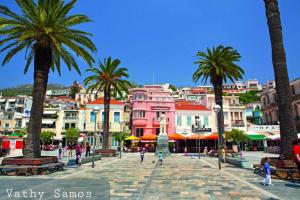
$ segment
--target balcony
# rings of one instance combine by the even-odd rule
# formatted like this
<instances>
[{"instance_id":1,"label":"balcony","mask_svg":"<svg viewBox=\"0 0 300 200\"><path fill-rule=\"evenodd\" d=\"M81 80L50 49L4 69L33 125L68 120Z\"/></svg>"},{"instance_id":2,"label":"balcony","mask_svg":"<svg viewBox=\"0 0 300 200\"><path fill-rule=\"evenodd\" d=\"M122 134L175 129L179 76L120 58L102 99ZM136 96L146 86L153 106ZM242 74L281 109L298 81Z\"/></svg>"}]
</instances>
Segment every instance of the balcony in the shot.
<instances>
[{"instance_id":1,"label":"balcony","mask_svg":"<svg viewBox=\"0 0 300 200\"><path fill-rule=\"evenodd\" d=\"M132 121L132 123L134 126L139 125L146 125L147 123L147 119L145 118L133 118Z\"/></svg>"},{"instance_id":2,"label":"balcony","mask_svg":"<svg viewBox=\"0 0 300 200\"><path fill-rule=\"evenodd\" d=\"M231 123L232 127L244 127L245 125L244 121L242 120L232 120Z\"/></svg>"},{"instance_id":3,"label":"balcony","mask_svg":"<svg viewBox=\"0 0 300 200\"><path fill-rule=\"evenodd\" d=\"M69 121L77 121L78 119L78 117L76 116L66 116L65 115L64 120Z\"/></svg>"}]
</instances>

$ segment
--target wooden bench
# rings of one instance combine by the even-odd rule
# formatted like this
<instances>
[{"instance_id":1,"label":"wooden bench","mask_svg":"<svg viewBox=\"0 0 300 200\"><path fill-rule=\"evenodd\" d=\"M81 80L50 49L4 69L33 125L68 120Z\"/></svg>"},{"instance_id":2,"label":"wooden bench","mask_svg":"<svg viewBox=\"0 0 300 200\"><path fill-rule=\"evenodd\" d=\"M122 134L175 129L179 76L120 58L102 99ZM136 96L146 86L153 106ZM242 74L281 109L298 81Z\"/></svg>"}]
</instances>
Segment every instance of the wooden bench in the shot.
<instances>
[{"instance_id":1,"label":"wooden bench","mask_svg":"<svg viewBox=\"0 0 300 200\"><path fill-rule=\"evenodd\" d=\"M1 165L0 168L0 174L3 175L7 175L10 173L15 172L17 176L18 175L26 175L24 176L33 175L37 175L43 173L43 172L50 173L57 171L63 171L64 169L64 163L59 162L57 163L52 163L41 165Z\"/></svg>"},{"instance_id":2,"label":"wooden bench","mask_svg":"<svg viewBox=\"0 0 300 200\"><path fill-rule=\"evenodd\" d=\"M298 175L298 168L294 167L286 167L284 168L280 168L276 169L276 175L281 178L279 175L280 172L282 172L286 173L286 176L283 178L288 179L294 179L293 177L294 173L297 173Z\"/></svg>"}]
</instances>

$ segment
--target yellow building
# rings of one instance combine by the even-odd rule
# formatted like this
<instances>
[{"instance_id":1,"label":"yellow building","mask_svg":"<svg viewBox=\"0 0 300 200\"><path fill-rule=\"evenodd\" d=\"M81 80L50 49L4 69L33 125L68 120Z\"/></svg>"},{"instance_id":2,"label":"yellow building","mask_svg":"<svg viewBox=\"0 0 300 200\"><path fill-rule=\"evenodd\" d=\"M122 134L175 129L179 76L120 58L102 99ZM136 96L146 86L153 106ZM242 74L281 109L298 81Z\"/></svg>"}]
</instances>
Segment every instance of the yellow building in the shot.
<instances>
[{"instance_id":1,"label":"yellow building","mask_svg":"<svg viewBox=\"0 0 300 200\"><path fill-rule=\"evenodd\" d=\"M97 133L99 133L103 132L104 112L104 100L105 99L101 98L94 101L89 102L86 104L86 108L85 110L81 110L81 116L79 120L82 122L83 120L83 129L87 132L93 133L95 124L96 122L96 129ZM110 103L109 124L109 129L110 135L109 144L110 148L117 148L118 144L111 136L113 132L120 132L123 130L124 122L124 108L125 104L122 102L111 99ZM100 109L97 115L93 112L93 108L97 107L96 106Z\"/></svg>"}]
</instances>

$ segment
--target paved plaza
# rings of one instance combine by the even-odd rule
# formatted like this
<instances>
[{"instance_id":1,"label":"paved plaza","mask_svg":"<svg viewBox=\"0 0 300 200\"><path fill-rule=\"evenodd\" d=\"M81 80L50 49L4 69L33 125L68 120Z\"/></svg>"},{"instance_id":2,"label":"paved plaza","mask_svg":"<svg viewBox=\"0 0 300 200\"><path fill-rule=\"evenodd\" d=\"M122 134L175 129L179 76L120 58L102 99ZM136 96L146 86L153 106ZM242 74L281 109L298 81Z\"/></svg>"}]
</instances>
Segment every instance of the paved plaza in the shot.
<instances>
[{"instance_id":1,"label":"paved plaza","mask_svg":"<svg viewBox=\"0 0 300 200\"><path fill-rule=\"evenodd\" d=\"M263 186L259 183L263 178L255 174L250 170L241 169L227 164L223 164L223 168L220 172L217 168L217 158L201 158L200 160L196 157L183 156L182 154L174 154L166 158L162 166L156 165L157 158L151 153L145 154L145 159L144 163L139 163L139 154L135 153L126 153L122 159L116 158L105 158L96 162L96 166L93 170L90 164L85 164L78 168L68 168L64 171L42 176L34 177L1 177L0 182L1 188L6 185L19 187L19 191L27 187L32 187L36 190L42 190L46 188L56 187L61 187L66 190L76 188L76 191L84 190L91 190L97 197L96 199L160 199L164 200L173 199L190 199L213 200L217 199L228 200L243 199L241 200L278 199L298 200L300 195L300 184L278 180L273 180L274 186ZM1 193L0 200L9 198ZM49 196L42 199L57 199ZM26 181L28 185L22 183L22 181Z\"/></svg>"}]
</instances>

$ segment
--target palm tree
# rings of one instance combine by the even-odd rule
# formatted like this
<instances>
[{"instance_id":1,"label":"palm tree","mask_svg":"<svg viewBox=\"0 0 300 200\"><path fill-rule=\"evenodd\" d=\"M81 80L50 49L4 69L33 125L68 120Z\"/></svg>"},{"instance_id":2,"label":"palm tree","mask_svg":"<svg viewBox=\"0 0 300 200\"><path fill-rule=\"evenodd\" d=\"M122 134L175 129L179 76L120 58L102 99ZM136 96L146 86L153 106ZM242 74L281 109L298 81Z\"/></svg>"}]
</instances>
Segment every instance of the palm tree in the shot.
<instances>
[{"instance_id":1,"label":"palm tree","mask_svg":"<svg viewBox=\"0 0 300 200\"><path fill-rule=\"evenodd\" d=\"M221 109L217 117L218 122L219 136L222 136L224 132L224 118L223 113L222 84L227 82L228 79L233 82L237 80L242 78L244 72L242 68L235 64L235 62L240 60L240 54L235 50L231 47L225 47L220 45L217 48L213 47L213 49L207 49L207 53L203 52L197 52L197 58L200 59L194 63L198 65L198 68L193 75L193 81L196 83L201 77L205 84L206 84L209 78L214 88L215 98L215 103L221 107ZM221 139L221 144L223 143Z\"/></svg>"},{"instance_id":2,"label":"palm tree","mask_svg":"<svg viewBox=\"0 0 300 200\"><path fill-rule=\"evenodd\" d=\"M92 73L92 75L88 77L84 80L84 84L88 87L87 91L94 92L98 93L100 91L104 91L104 115L103 138L103 142L102 149L108 149L109 129L109 121L110 101L112 96L118 95L122 98L124 94L128 94L128 88L132 85L128 80L122 79L123 77L128 78L127 69L125 68L117 68L121 62L117 59L113 60L109 56L106 60L105 58L103 63L99 61L99 68L94 67L90 67L87 71Z\"/></svg>"},{"instance_id":3,"label":"palm tree","mask_svg":"<svg viewBox=\"0 0 300 200\"><path fill-rule=\"evenodd\" d=\"M0 6L0 14L5 17L0 17L0 35L2 39L0 42L1 52L8 51L2 63L3 66L10 61L21 50L25 49L25 58L27 61L25 66L24 73L28 71L30 65L34 60L34 83L32 95L33 99L32 108L30 117L28 135L23 153L25 157L41 157L40 144L40 136L42 124L43 106L45 94L48 82L50 68L54 73L55 69L60 75L61 63L62 59L70 71L73 67L80 74L79 67L75 60L73 53L82 58L91 66L94 61L89 51L95 52L96 48L89 38L90 34L74 28L74 26L91 21L87 16L79 14L69 15L69 14L77 0L73 0L68 3L61 0L15 0L23 15L17 15L8 8L4 6Z\"/></svg>"},{"instance_id":4,"label":"palm tree","mask_svg":"<svg viewBox=\"0 0 300 200\"><path fill-rule=\"evenodd\" d=\"M292 158L293 154L292 147L292 141L297 139L297 133L296 128L294 123L292 107L292 97L289 82L288 72L287 68L285 50L283 44L283 39L281 22L279 9L277 0L264 0L266 9L266 14L270 37L272 49L272 56L274 73L275 77L277 98L278 111L279 115L281 143L280 151L281 157Z\"/></svg>"}]
</instances>

